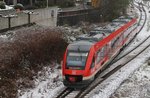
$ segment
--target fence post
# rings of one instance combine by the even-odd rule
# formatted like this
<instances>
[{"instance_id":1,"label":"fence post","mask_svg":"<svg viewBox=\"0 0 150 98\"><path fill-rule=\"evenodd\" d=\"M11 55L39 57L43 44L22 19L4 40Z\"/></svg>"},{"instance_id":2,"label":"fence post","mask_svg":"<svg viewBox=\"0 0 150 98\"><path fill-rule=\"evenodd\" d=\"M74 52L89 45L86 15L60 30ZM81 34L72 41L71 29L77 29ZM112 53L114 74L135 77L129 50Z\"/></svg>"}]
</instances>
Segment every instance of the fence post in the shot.
<instances>
[{"instance_id":1,"label":"fence post","mask_svg":"<svg viewBox=\"0 0 150 98\"><path fill-rule=\"evenodd\" d=\"M31 19L29 11L28 13L28 24L32 23L31 22Z\"/></svg>"},{"instance_id":2,"label":"fence post","mask_svg":"<svg viewBox=\"0 0 150 98\"><path fill-rule=\"evenodd\" d=\"M11 26L11 17L8 17L8 27L10 30Z\"/></svg>"},{"instance_id":3,"label":"fence post","mask_svg":"<svg viewBox=\"0 0 150 98\"><path fill-rule=\"evenodd\" d=\"M31 15L37 15L39 13L34 13L36 12L25 10L27 11L23 11L24 13L28 15L28 24L31 24Z\"/></svg>"},{"instance_id":4,"label":"fence post","mask_svg":"<svg viewBox=\"0 0 150 98\"><path fill-rule=\"evenodd\" d=\"M8 27L10 30L11 26L11 18L14 18L18 16L16 15L10 14L5 16L1 15L2 18L8 18Z\"/></svg>"}]
</instances>

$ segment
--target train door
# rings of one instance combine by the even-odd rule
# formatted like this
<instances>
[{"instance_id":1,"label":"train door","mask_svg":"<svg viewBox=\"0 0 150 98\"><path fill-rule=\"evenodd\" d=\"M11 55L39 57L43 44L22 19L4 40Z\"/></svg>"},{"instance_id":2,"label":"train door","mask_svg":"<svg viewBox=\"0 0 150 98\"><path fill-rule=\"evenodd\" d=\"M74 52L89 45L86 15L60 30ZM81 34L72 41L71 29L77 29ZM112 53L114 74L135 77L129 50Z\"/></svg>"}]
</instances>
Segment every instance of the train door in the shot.
<instances>
[{"instance_id":1,"label":"train door","mask_svg":"<svg viewBox=\"0 0 150 98\"><path fill-rule=\"evenodd\" d=\"M110 52L112 52L111 43L110 41L107 46L107 49L108 53L107 51L108 58L111 58L112 53Z\"/></svg>"},{"instance_id":2,"label":"train door","mask_svg":"<svg viewBox=\"0 0 150 98\"><path fill-rule=\"evenodd\" d=\"M123 33L119 36L118 43L118 48L122 47L123 43L123 37L124 39Z\"/></svg>"},{"instance_id":3,"label":"train door","mask_svg":"<svg viewBox=\"0 0 150 98\"><path fill-rule=\"evenodd\" d=\"M111 53L113 54L115 51L116 50L117 38L114 38L111 43L111 49L112 49Z\"/></svg>"},{"instance_id":4,"label":"train door","mask_svg":"<svg viewBox=\"0 0 150 98\"><path fill-rule=\"evenodd\" d=\"M121 35L121 47L124 43L124 33L125 33L124 31Z\"/></svg>"},{"instance_id":5,"label":"train door","mask_svg":"<svg viewBox=\"0 0 150 98\"><path fill-rule=\"evenodd\" d=\"M91 64L90 69L92 69L93 71L91 72L94 72L94 70L93 68L95 67L95 56L94 54Z\"/></svg>"},{"instance_id":6,"label":"train door","mask_svg":"<svg viewBox=\"0 0 150 98\"><path fill-rule=\"evenodd\" d=\"M108 52L107 54L108 51L105 51L109 48L105 46L104 47L97 51L96 55L95 56L95 62L96 68L97 68L105 63L106 59L108 55Z\"/></svg>"},{"instance_id":7,"label":"train door","mask_svg":"<svg viewBox=\"0 0 150 98\"><path fill-rule=\"evenodd\" d=\"M95 57L95 65L96 69L100 68L98 67L101 66L101 61L103 58L103 49L104 48L100 49L96 52Z\"/></svg>"}]
</instances>

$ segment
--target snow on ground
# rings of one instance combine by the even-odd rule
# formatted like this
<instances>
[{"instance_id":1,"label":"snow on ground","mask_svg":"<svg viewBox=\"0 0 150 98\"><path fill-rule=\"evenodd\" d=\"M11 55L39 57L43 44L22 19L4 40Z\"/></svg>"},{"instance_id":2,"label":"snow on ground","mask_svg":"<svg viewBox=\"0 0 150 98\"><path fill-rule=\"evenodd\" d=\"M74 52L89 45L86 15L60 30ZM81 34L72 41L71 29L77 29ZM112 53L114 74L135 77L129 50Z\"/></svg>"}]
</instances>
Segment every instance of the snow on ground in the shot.
<instances>
[{"instance_id":1,"label":"snow on ground","mask_svg":"<svg viewBox=\"0 0 150 98\"><path fill-rule=\"evenodd\" d=\"M64 87L61 81L61 74L60 70L59 70L55 68L44 67L42 71L39 72L37 76L39 78L35 79L35 88L32 89L18 90L18 97L21 98L51 98L55 95L56 95L57 92Z\"/></svg>"},{"instance_id":2,"label":"snow on ground","mask_svg":"<svg viewBox=\"0 0 150 98\"><path fill-rule=\"evenodd\" d=\"M119 88L111 97L112 98L123 98L121 97L128 98L150 98L150 65L146 64L145 65L141 65L143 66L138 70L130 77L122 84Z\"/></svg>"},{"instance_id":3,"label":"snow on ground","mask_svg":"<svg viewBox=\"0 0 150 98\"><path fill-rule=\"evenodd\" d=\"M8 10L13 9L13 7L6 5L4 6L7 8L3 9L0 9L1 10Z\"/></svg>"},{"instance_id":4,"label":"snow on ground","mask_svg":"<svg viewBox=\"0 0 150 98\"><path fill-rule=\"evenodd\" d=\"M9 37L6 35L0 35L0 39L1 38L5 39Z\"/></svg>"}]
</instances>

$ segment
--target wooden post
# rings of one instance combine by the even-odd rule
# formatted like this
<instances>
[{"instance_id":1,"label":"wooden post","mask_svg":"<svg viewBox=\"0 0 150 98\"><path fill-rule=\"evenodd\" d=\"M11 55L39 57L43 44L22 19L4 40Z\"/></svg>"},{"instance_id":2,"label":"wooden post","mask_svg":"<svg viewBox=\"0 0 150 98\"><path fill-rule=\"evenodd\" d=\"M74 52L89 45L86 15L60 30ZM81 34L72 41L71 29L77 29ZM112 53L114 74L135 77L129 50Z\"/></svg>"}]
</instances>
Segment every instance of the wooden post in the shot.
<instances>
[{"instance_id":1,"label":"wooden post","mask_svg":"<svg viewBox=\"0 0 150 98\"><path fill-rule=\"evenodd\" d=\"M30 5L33 6L33 4L32 0L30 0Z\"/></svg>"}]
</instances>

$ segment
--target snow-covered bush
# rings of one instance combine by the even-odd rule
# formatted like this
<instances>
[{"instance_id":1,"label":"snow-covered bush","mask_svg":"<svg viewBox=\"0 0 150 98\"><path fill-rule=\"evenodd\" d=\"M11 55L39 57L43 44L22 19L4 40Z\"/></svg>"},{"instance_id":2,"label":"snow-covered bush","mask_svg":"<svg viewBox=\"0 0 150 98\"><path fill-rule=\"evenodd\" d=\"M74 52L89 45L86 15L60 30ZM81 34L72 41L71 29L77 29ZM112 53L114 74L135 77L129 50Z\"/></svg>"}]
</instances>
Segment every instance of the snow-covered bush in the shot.
<instances>
[{"instance_id":1,"label":"snow-covered bush","mask_svg":"<svg viewBox=\"0 0 150 98\"><path fill-rule=\"evenodd\" d=\"M62 36L63 36L60 29L56 28L43 27L39 26L34 26L28 28L26 27L19 30L15 31L12 33L12 37L7 40L5 39L4 41L0 39L0 88L0 97L5 98L16 98L16 96L18 88L21 89L25 87L31 87L34 85L32 81L34 76L37 72L39 70L43 67L47 65L47 63L50 63L54 61L60 62L63 56L67 44L63 38ZM11 89L10 87L11 84Z\"/></svg>"},{"instance_id":2,"label":"snow-covered bush","mask_svg":"<svg viewBox=\"0 0 150 98\"><path fill-rule=\"evenodd\" d=\"M15 5L14 8L14 9L18 9L23 10L24 8L25 7L21 4L19 3Z\"/></svg>"}]
</instances>

